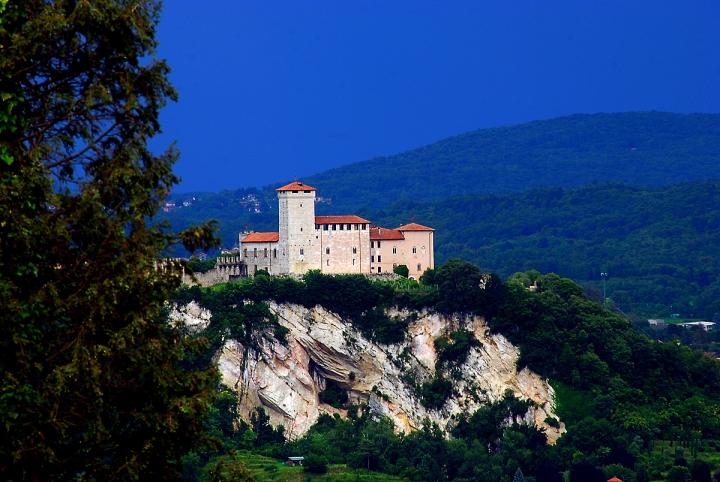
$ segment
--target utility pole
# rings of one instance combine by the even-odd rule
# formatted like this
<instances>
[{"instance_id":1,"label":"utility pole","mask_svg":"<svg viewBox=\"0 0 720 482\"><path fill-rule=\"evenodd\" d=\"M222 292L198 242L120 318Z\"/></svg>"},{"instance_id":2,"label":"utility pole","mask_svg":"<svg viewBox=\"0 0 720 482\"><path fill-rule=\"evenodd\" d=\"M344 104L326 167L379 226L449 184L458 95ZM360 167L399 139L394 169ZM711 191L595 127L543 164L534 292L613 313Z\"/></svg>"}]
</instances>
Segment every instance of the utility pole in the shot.
<instances>
[{"instance_id":1,"label":"utility pole","mask_svg":"<svg viewBox=\"0 0 720 482\"><path fill-rule=\"evenodd\" d=\"M601 276L603 281L603 307L606 307L606 283L605 285L606 278L608 274L607 272L601 272Z\"/></svg>"}]
</instances>

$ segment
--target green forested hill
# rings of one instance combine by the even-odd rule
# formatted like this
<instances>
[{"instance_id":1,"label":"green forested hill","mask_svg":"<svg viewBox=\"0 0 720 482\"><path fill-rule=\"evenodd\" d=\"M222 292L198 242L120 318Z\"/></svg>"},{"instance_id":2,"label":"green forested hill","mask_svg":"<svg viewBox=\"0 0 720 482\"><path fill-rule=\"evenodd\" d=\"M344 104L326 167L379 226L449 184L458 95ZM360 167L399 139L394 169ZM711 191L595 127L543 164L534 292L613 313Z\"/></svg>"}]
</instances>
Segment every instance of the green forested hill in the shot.
<instances>
[{"instance_id":1,"label":"green forested hill","mask_svg":"<svg viewBox=\"0 0 720 482\"><path fill-rule=\"evenodd\" d=\"M696 181L671 186L648 188L606 183L593 184L576 189L542 188L504 195L474 195L429 202L399 201L386 210L360 209L358 214L386 227L395 227L414 216L417 222L434 227L437 264L455 256L472 261L488 271L494 271L505 277L515 272L535 269L544 272L555 272L588 286L600 287L600 272L608 272L607 292L623 311L655 315L670 314L670 309L685 316L712 316L720 307L720 184L716 181Z\"/></svg>"},{"instance_id":2,"label":"green forested hill","mask_svg":"<svg viewBox=\"0 0 720 482\"><path fill-rule=\"evenodd\" d=\"M473 193L503 193L537 187L576 187L596 181L610 181L641 185L654 186L699 179L720 178L720 114L680 114L656 112L581 114L512 126L478 130L445 139L424 147L387 157L380 157L329 170L302 180L320 189L321 196L331 197L336 208L350 210L361 206L381 207L399 199L430 200Z\"/></svg>"},{"instance_id":3,"label":"green forested hill","mask_svg":"<svg viewBox=\"0 0 720 482\"><path fill-rule=\"evenodd\" d=\"M720 179L720 114L681 114L657 112L632 112L588 115L581 114L512 126L478 130L445 139L421 148L390 156L359 162L323 172L302 180L319 189L318 195L332 199L332 204L317 204L318 214L350 214L360 207L385 208L400 199L427 201L468 194L496 194L521 191L535 187L577 187L594 182L620 182L633 185L656 186L703 179ZM170 197L181 206L183 200L198 198L191 208L180 208L168 218L183 226L191 219L217 218L233 222L236 230L247 224L253 230L272 229L277 201L274 189L291 180L287 179L261 189L245 188L217 193L177 193ZM237 203L251 193L261 202L262 214L250 213Z\"/></svg>"}]
</instances>

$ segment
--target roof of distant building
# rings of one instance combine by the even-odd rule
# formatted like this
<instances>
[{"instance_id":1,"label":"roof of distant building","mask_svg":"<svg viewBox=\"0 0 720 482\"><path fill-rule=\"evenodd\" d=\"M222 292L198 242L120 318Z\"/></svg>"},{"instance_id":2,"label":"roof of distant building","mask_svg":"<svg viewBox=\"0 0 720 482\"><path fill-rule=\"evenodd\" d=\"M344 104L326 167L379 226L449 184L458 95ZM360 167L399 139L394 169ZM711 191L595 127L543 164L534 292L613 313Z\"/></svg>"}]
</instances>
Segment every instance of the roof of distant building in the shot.
<instances>
[{"instance_id":1,"label":"roof of distant building","mask_svg":"<svg viewBox=\"0 0 720 482\"><path fill-rule=\"evenodd\" d=\"M241 243L278 242L279 240L279 232L258 232L256 233L251 233L247 236L241 240Z\"/></svg>"},{"instance_id":2,"label":"roof of distant building","mask_svg":"<svg viewBox=\"0 0 720 482\"><path fill-rule=\"evenodd\" d=\"M401 226L395 229L398 231L434 231L434 229L415 223L410 223L405 225L401 225Z\"/></svg>"},{"instance_id":3,"label":"roof of distant building","mask_svg":"<svg viewBox=\"0 0 720 482\"><path fill-rule=\"evenodd\" d=\"M396 230L378 227L370 227L370 240L379 240L403 240L405 239L402 233Z\"/></svg>"},{"instance_id":4,"label":"roof of distant building","mask_svg":"<svg viewBox=\"0 0 720 482\"><path fill-rule=\"evenodd\" d=\"M354 215L346 215L342 216L315 216L315 224L368 224L371 222L367 220Z\"/></svg>"},{"instance_id":5,"label":"roof of distant building","mask_svg":"<svg viewBox=\"0 0 720 482\"><path fill-rule=\"evenodd\" d=\"M317 189L311 186L301 183L303 182L296 181L279 188L275 190L279 192L282 191L316 191Z\"/></svg>"}]
</instances>

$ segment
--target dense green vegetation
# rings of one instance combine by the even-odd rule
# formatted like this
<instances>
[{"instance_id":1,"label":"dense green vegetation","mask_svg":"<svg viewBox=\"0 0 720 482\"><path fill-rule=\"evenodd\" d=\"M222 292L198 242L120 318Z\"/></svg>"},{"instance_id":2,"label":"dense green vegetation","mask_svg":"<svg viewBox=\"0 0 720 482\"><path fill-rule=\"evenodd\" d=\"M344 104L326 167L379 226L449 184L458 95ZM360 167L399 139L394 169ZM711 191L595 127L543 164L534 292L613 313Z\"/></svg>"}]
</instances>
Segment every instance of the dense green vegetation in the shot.
<instances>
[{"instance_id":1,"label":"dense green vegetation","mask_svg":"<svg viewBox=\"0 0 720 482\"><path fill-rule=\"evenodd\" d=\"M716 181L699 181L658 188L645 188L614 184L594 184L571 190L557 188L532 190L513 194L485 196L475 195L428 203L401 201L382 211L360 210L359 214L382 225L397 226L414 215L417 220L435 228L436 257L440 262L458 256L478 264L486 272L494 271L504 277L530 269L561 274L593 290L592 296L599 300L602 296L601 272L607 272L607 293L611 303L623 312L652 317L670 316L670 309L682 316L711 318L720 308L720 184Z\"/></svg>"},{"instance_id":2,"label":"dense green vegetation","mask_svg":"<svg viewBox=\"0 0 720 482\"><path fill-rule=\"evenodd\" d=\"M497 276L486 280L485 289L467 289L480 276L478 267L454 259L423 276L423 283L437 282L436 290L370 281L358 276L328 276L310 272L304 281L259 276L241 283L230 283L217 290L186 289L178 300L198 299L204 307L250 299L262 310L264 300L292 301L310 306L321 300L376 340L378 332L366 325L365 314L381 317L382 308L395 304L402 306L451 306L463 302L463 312L485 315L492 330L501 333L520 348L520 364L551 380L557 396L557 414L568 430L553 447L546 444L546 434L521 420L531 402L517 399L508 391L503 399L472 413L456 413L449 441L429 419L420 430L409 434L394 434L390 420L375 417L367 407L350 406L341 386L330 384L321 395L326 402L348 410L348 419L323 415L312 429L298 441L282 441L283 430L269 427L261 410L248 425L234 420L231 405L212 413L214 418L224 417L226 448L249 450L281 458L291 454L312 455L313 463L344 464L351 468L375 471L411 480L512 481L519 469L526 481L562 481L561 471L568 472L571 482L607 479L615 475L627 482L638 482L677 477L687 472L697 481L709 481L710 473L720 466L720 362L680 344L655 342L636 332L629 321L587 298L582 287L555 274L542 275L537 272L518 273L503 283ZM471 347L480 345L468 331L458 330L437 341L438 365L447 369L448 378L439 377L419 388L418 395L427 406L440 408L453 386L453 370L460 368ZM272 317L264 310L255 325L245 325L251 337L269 335L274 330ZM392 325L392 341L403 340L408 320L384 320ZM201 473L202 460L215 462L222 453L200 455L195 473ZM214 315L209 332L212 341L216 319ZM237 306L236 312L243 314L249 305ZM558 420L548 419L550 425L559 426ZM218 325L226 334L228 325Z\"/></svg>"}]
</instances>

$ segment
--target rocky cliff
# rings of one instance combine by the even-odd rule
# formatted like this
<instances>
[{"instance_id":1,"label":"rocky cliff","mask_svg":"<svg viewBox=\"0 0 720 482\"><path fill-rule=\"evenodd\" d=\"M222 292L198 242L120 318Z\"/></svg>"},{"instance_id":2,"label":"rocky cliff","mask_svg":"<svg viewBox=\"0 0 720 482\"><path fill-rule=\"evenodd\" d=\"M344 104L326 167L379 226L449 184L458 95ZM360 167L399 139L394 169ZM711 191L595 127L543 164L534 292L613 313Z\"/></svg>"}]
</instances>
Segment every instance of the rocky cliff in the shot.
<instances>
[{"instance_id":1,"label":"rocky cliff","mask_svg":"<svg viewBox=\"0 0 720 482\"><path fill-rule=\"evenodd\" d=\"M274 425L283 424L289 437L294 438L303 435L322 413L345 413L319 401L319 394L330 380L347 391L351 401L366 404L372 412L390 417L400 431L409 432L419 427L426 416L448 431L453 427L453 415L462 412L472 413L485 404L500 400L509 388L517 398L533 401L523 420L544 428L551 444L565 431L562 422L559 429L550 426L543 421L556 416L553 411L553 389L540 376L526 369L517 372L516 366L519 350L501 335L491 333L482 317L448 318L433 312L395 312L390 315L411 319L405 342L391 345L378 344L368 340L348 322L319 306L309 309L299 305L269 303L271 310L289 331L286 345L268 336L258 338L259 349L248 348L231 339L226 341L216 356L223 382L238 392L240 411L246 418L255 407L263 406ZM423 407L413 385L434 379L437 356L434 341L458 329L470 330L481 344L471 349L466 360L452 378L448 372L440 375L453 381L453 393L440 410ZM182 319L196 331L206 326L207 313L194 306L174 311L173 318Z\"/></svg>"}]
</instances>

